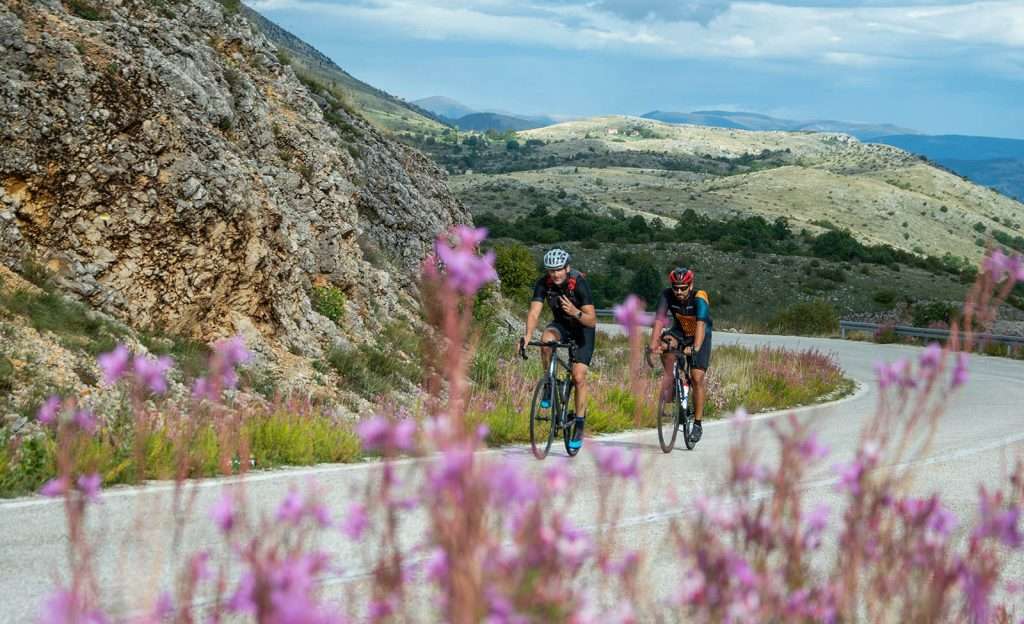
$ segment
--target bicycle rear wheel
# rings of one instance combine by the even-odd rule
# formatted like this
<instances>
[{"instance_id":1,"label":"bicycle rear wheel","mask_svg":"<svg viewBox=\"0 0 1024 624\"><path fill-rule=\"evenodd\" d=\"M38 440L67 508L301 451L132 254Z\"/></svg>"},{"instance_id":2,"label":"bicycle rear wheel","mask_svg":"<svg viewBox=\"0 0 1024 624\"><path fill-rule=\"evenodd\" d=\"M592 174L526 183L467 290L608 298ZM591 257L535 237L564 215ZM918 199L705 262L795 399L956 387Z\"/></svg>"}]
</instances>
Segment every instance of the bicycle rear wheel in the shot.
<instances>
[{"instance_id":1,"label":"bicycle rear wheel","mask_svg":"<svg viewBox=\"0 0 1024 624\"><path fill-rule=\"evenodd\" d=\"M668 453L673 450L678 430L680 419L679 403L674 399L665 400L664 398L659 398L656 416L658 429L659 443L663 452Z\"/></svg>"},{"instance_id":2,"label":"bicycle rear wheel","mask_svg":"<svg viewBox=\"0 0 1024 624\"><path fill-rule=\"evenodd\" d=\"M544 386L547 381L546 377L540 380L536 386L533 395L530 417L530 434L531 446L533 453L537 459L544 459L547 455L554 438L554 430L553 426L555 411L559 407L555 394L555 390L552 386L552 398L550 407L544 408L540 406Z\"/></svg>"}]
</instances>

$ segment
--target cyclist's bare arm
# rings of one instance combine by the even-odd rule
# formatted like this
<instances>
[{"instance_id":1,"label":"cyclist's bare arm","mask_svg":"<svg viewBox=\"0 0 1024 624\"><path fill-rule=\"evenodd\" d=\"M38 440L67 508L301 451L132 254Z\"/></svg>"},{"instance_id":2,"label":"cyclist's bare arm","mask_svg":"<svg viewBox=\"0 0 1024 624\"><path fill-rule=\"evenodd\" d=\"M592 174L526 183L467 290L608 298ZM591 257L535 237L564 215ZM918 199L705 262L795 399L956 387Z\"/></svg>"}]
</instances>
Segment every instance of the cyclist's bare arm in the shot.
<instances>
[{"instance_id":1,"label":"cyclist's bare arm","mask_svg":"<svg viewBox=\"0 0 1024 624\"><path fill-rule=\"evenodd\" d=\"M524 344L530 342L543 308L543 302L535 301L531 301L526 321L526 326L524 334Z\"/></svg>"},{"instance_id":2,"label":"cyclist's bare arm","mask_svg":"<svg viewBox=\"0 0 1024 624\"><path fill-rule=\"evenodd\" d=\"M582 325L588 327L596 327L597 321L596 310L593 304L586 304L580 308L582 315L579 320Z\"/></svg>"},{"instance_id":3,"label":"cyclist's bare arm","mask_svg":"<svg viewBox=\"0 0 1024 624\"><path fill-rule=\"evenodd\" d=\"M652 352L658 353L662 350L661 333L664 327L664 316L659 314L655 318L649 347Z\"/></svg>"},{"instance_id":4,"label":"cyclist's bare arm","mask_svg":"<svg viewBox=\"0 0 1024 624\"><path fill-rule=\"evenodd\" d=\"M693 353L697 353L700 349L705 338L706 330L706 325L705 321L701 320L697 322L695 331L693 344L691 348Z\"/></svg>"}]
</instances>

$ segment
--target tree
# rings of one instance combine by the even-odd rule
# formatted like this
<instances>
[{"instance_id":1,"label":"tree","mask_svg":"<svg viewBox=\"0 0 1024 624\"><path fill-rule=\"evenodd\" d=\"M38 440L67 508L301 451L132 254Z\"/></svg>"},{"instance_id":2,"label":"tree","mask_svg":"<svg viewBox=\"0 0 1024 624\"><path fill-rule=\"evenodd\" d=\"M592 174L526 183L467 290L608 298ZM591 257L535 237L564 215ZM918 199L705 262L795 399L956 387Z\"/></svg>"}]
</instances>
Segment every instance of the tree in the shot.
<instances>
[{"instance_id":1,"label":"tree","mask_svg":"<svg viewBox=\"0 0 1024 624\"><path fill-rule=\"evenodd\" d=\"M649 306L653 306L656 302L661 290L661 279L659 273L653 264L645 262L636 266L634 273L629 286L629 290L644 300Z\"/></svg>"},{"instance_id":2,"label":"tree","mask_svg":"<svg viewBox=\"0 0 1024 624\"><path fill-rule=\"evenodd\" d=\"M536 261L527 247L519 243L499 244L495 248L495 267L501 281L502 292L507 297L516 301L526 301L531 296L531 287L538 274L538 269Z\"/></svg>"}]
</instances>

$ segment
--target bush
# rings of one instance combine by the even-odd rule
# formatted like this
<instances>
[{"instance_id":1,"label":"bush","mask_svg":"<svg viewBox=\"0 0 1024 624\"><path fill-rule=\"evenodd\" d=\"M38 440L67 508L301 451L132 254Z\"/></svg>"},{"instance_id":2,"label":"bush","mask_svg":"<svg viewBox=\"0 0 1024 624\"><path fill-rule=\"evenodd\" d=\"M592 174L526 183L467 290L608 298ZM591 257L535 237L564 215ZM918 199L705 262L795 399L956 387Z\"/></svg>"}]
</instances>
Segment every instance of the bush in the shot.
<instances>
[{"instance_id":1,"label":"bush","mask_svg":"<svg viewBox=\"0 0 1024 624\"><path fill-rule=\"evenodd\" d=\"M928 303L915 304L912 308L911 312L912 316L912 325L919 327L927 327L935 323L941 323L948 326L951 323L959 316L959 308L955 305L943 302L932 302Z\"/></svg>"},{"instance_id":2,"label":"bush","mask_svg":"<svg viewBox=\"0 0 1024 624\"><path fill-rule=\"evenodd\" d=\"M313 288L312 297L313 308L320 314L336 323L341 319L345 312L345 308L346 298L344 293L338 288L331 286L318 286Z\"/></svg>"},{"instance_id":3,"label":"bush","mask_svg":"<svg viewBox=\"0 0 1024 624\"><path fill-rule=\"evenodd\" d=\"M501 286L503 294L510 299L519 302L527 301L532 294L532 286L538 275L538 267L536 261L527 247L520 243L499 244L495 248L496 259L495 267L501 281Z\"/></svg>"},{"instance_id":4,"label":"bush","mask_svg":"<svg viewBox=\"0 0 1024 624\"><path fill-rule=\"evenodd\" d=\"M92 3L85 0L69 0L68 5L72 12L77 16L87 20L94 21L105 19L107 16L106 12L99 8Z\"/></svg>"},{"instance_id":5,"label":"bush","mask_svg":"<svg viewBox=\"0 0 1024 624\"><path fill-rule=\"evenodd\" d=\"M895 301L897 297L897 293L892 290L881 290L875 292L873 296L873 300L880 305L891 306Z\"/></svg>"},{"instance_id":6,"label":"bush","mask_svg":"<svg viewBox=\"0 0 1024 624\"><path fill-rule=\"evenodd\" d=\"M6 357L0 356L0 394L8 393L12 391L14 386L14 369L12 364Z\"/></svg>"},{"instance_id":7,"label":"bush","mask_svg":"<svg viewBox=\"0 0 1024 624\"><path fill-rule=\"evenodd\" d=\"M830 268L822 268L817 273L820 277L834 282L841 283L846 281L846 276L844 271L841 268L834 267Z\"/></svg>"},{"instance_id":8,"label":"bush","mask_svg":"<svg viewBox=\"0 0 1024 624\"><path fill-rule=\"evenodd\" d=\"M774 317L769 324L772 332L797 335L827 335L834 334L838 329L839 317L834 307L825 301L818 300L813 302L801 303L791 306Z\"/></svg>"}]
</instances>

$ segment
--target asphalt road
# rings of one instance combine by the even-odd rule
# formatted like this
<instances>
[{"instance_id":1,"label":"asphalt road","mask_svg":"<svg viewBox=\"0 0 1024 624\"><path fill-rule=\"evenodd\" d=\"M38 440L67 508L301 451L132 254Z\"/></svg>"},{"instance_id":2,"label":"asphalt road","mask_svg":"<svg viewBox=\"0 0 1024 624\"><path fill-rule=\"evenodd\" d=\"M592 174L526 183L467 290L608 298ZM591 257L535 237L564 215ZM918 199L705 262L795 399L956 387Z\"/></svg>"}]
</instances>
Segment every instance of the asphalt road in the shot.
<instances>
[{"instance_id":1,"label":"asphalt road","mask_svg":"<svg viewBox=\"0 0 1024 624\"><path fill-rule=\"evenodd\" d=\"M209 510L225 487L242 488L252 509L272 512L291 486L303 487L315 479L330 509L340 512L381 468L375 463L336 465L254 474L240 482L234 479L207 480L190 487L195 496L190 512L177 519L172 509L172 487L166 484L107 490L88 527L98 546L99 578L109 609L118 614L133 612L170 584L170 571L180 565L181 554L202 548L223 549L223 544L209 521ZM970 357L970 382L951 399L932 444L916 463L920 466L912 486L919 493L941 492L946 503L965 521L974 516L978 483L999 484L1024 447L1024 362L981 356ZM600 482L588 451L599 444L625 446L641 454L644 486L622 497L623 514L615 529L621 545L651 553L663 552L667 522L693 511L692 499L699 491L714 492L723 479L726 453L734 432L726 421L706 424L703 439L694 451L678 450L669 455L661 454L654 429L591 439L570 466L578 487L572 514L583 527L593 526ZM779 345L791 348L812 348L835 353L847 374L861 384L854 396L828 405L797 410L799 418L812 420L821 440L832 450L830 456L810 474L804 484L810 503L825 502L838 506L834 465L852 457L862 426L877 405L873 366L876 361L917 356L920 348L823 339L715 334L715 345ZM67 537L62 502L35 497L0 502L0 622L30 622L55 581L67 576ZM338 554L344 568L325 582L343 598L358 592L369 571L372 553L333 533L321 541L322 548ZM677 575L670 558L651 555L648 578L653 590L667 595ZM484 451L485 455L512 457L536 470L554 461L568 461L556 445L546 462L536 462L527 448L517 447ZM411 513L402 531L404 543L413 543L426 524L422 515ZM1011 573L1024 579L1024 562L1014 561ZM760 415L753 426L762 427L778 413ZM415 460L407 460L399 469L410 470ZM763 450L765 457L774 451L769 442Z\"/></svg>"}]
</instances>

